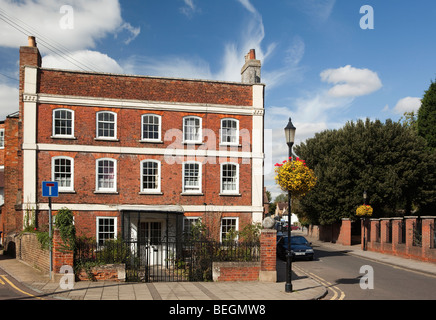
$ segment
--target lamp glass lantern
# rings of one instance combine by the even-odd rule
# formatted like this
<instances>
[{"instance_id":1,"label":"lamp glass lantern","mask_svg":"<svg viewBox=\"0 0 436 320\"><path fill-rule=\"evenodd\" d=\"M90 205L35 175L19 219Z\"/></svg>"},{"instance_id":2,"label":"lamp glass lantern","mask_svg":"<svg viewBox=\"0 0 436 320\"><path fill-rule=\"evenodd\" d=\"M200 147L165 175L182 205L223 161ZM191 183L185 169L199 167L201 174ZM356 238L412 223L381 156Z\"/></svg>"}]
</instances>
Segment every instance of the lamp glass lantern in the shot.
<instances>
[{"instance_id":1,"label":"lamp glass lantern","mask_svg":"<svg viewBox=\"0 0 436 320\"><path fill-rule=\"evenodd\" d=\"M285 132L286 142L288 145L289 146L294 144L295 138L296 128L292 123L291 117L290 119L289 117L289 121L286 127L284 128Z\"/></svg>"}]
</instances>

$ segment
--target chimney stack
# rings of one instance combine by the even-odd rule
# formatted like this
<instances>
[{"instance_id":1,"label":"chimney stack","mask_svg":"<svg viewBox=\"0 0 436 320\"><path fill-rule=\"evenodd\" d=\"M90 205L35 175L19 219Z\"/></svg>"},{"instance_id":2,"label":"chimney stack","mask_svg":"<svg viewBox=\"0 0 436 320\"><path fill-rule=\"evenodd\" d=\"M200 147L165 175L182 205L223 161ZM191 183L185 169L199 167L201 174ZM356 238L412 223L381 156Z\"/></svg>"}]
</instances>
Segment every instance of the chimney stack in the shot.
<instances>
[{"instance_id":1,"label":"chimney stack","mask_svg":"<svg viewBox=\"0 0 436 320\"><path fill-rule=\"evenodd\" d=\"M28 36L28 44L29 45L20 47L20 67L22 67L26 65L29 66L41 67L42 60L41 57L40 53L37 47L36 40L34 36Z\"/></svg>"},{"instance_id":2,"label":"chimney stack","mask_svg":"<svg viewBox=\"0 0 436 320\"><path fill-rule=\"evenodd\" d=\"M260 60L257 60L256 57L255 49L251 49L247 55L245 57L245 63L241 70L241 82L251 84L260 83L261 79L261 64Z\"/></svg>"}]
</instances>

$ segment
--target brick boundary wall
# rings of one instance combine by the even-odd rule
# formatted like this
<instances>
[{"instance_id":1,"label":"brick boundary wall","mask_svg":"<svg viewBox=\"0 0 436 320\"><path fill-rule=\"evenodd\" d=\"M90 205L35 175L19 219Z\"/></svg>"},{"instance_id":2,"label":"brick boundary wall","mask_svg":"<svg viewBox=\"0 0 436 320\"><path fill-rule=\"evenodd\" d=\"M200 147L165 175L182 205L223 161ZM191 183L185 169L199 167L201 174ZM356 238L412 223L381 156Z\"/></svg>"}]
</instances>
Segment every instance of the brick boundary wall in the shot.
<instances>
[{"instance_id":1,"label":"brick boundary wall","mask_svg":"<svg viewBox=\"0 0 436 320\"><path fill-rule=\"evenodd\" d=\"M125 270L125 264L109 264L107 265L99 266L91 268L89 271L83 269L76 274L76 280L81 281L105 281L124 282L126 277ZM91 279L89 278L91 274Z\"/></svg>"},{"instance_id":2,"label":"brick boundary wall","mask_svg":"<svg viewBox=\"0 0 436 320\"><path fill-rule=\"evenodd\" d=\"M413 259L422 261L436 263L435 232L435 226L436 216L425 216L421 217L422 223L422 234L421 245L417 246L413 244L413 226L419 217L412 216L408 216L403 218L394 218L370 219L364 227L362 219L362 249L363 247L363 236L364 232L368 232L368 225L370 224L371 234L366 244L367 250L398 256L405 258ZM406 226L405 239L402 239L401 224L403 220ZM389 239L389 220L392 220L392 231L391 243ZM380 237L376 237L376 224L380 224Z\"/></svg>"},{"instance_id":3,"label":"brick boundary wall","mask_svg":"<svg viewBox=\"0 0 436 320\"><path fill-rule=\"evenodd\" d=\"M49 251L41 248L41 244L39 242L35 233L21 233L23 234L18 234L15 240L16 250L16 258L37 269L45 273L49 273L50 268L49 255Z\"/></svg>"},{"instance_id":4,"label":"brick boundary wall","mask_svg":"<svg viewBox=\"0 0 436 320\"><path fill-rule=\"evenodd\" d=\"M429 262L436 263L436 249L435 240L436 216L422 216L422 235L421 246L417 246L413 244L413 226L419 217L413 216L407 216L405 217L397 217L376 219L372 218L360 219L361 227L361 249L365 250L365 241L367 250L412 259ZM342 245L348 246L352 245L351 240L352 233L351 232L352 221L349 219L342 219L341 224L330 226L324 226L310 225L307 231L307 236L326 242L335 242ZM405 223L405 239L402 239L401 222ZM391 230L388 229L391 224ZM336 231L338 234L336 238Z\"/></svg>"},{"instance_id":5,"label":"brick boundary wall","mask_svg":"<svg viewBox=\"0 0 436 320\"><path fill-rule=\"evenodd\" d=\"M213 281L250 281L273 282L277 282L276 259L276 250L277 232L273 229L262 229L260 237L260 262L225 262L213 263Z\"/></svg>"},{"instance_id":6,"label":"brick boundary wall","mask_svg":"<svg viewBox=\"0 0 436 320\"><path fill-rule=\"evenodd\" d=\"M213 281L217 282L228 281L259 281L260 262L213 262Z\"/></svg>"}]
</instances>

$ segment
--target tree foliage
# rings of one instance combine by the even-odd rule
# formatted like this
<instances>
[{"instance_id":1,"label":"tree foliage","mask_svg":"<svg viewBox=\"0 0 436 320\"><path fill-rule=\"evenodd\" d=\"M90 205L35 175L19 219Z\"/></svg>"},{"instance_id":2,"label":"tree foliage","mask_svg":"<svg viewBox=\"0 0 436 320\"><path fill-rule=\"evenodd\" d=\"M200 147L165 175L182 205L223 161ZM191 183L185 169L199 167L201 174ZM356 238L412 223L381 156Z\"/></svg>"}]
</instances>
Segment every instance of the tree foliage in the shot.
<instances>
[{"instance_id":1,"label":"tree foliage","mask_svg":"<svg viewBox=\"0 0 436 320\"><path fill-rule=\"evenodd\" d=\"M296 153L305 160L309 167L313 168L318 179L316 187L301 200L306 216L312 223L329 224L344 218L351 218L355 217L356 208L363 203L363 193L365 189L368 194L368 202L374 209L373 217L378 217L398 215L398 209L403 209L406 213L410 213L413 204L423 210L428 209L435 201L435 166L436 160L433 153L426 151L426 142L417 135L415 131L410 128L399 123L388 120L384 123L378 120L373 122L366 118L366 121L348 122L343 128L336 130L329 130L316 134L314 138L308 140L295 148Z\"/></svg>"},{"instance_id":2,"label":"tree foliage","mask_svg":"<svg viewBox=\"0 0 436 320\"><path fill-rule=\"evenodd\" d=\"M418 120L417 122L418 134L424 138L428 142L428 147L434 151L436 150L436 83L432 82L428 90L426 91L422 100L422 104L418 112Z\"/></svg>"}]
</instances>

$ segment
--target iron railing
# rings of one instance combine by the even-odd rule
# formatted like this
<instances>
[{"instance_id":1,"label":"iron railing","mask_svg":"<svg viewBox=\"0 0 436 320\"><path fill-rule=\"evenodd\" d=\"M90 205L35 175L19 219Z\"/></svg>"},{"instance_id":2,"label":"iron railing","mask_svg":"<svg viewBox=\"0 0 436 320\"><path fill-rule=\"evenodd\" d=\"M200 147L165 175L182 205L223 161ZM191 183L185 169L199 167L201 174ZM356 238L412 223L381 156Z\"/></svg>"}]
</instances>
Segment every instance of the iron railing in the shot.
<instances>
[{"instance_id":1,"label":"iron railing","mask_svg":"<svg viewBox=\"0 0 436 320\"><path fill-rule=\"evenodd\" d=\"M230 241L222 243L213 241L179 241L165 240L151 244L134 241L108 241L103 245L91 242L77 242L75 257L75 264L82 267L89 265L122 263L126 268L126 280L138 282L179 281L212 281L212 263L220 261L245 262L255 262L260 260L260 242L251 243Z\"/></svg>"},{"instance_id":2,"label":"iron railing","mask_svg":"<svg viewBox=\"0 0 436 320\"><path fill-rule=\"evenodd\" d=\"M387 226L387 241L388 243L392 243L392 220L389 220Z\"/></svg>"},{"instance_id":3,"label":"iron railing","mask_svg":"<svg viewBox=\"0 0 436 320\"><path fill-rule=\"evenodd\" d=\"M401 222L400 220L399 229L399 239L400 237L399 243L403 244L406 243L406 223L404 219Z\"/></svg>"},{"instance_id":4,"label":"iron railing","mask_svg":"<svg viewBox=\"0 0 436 320\"><path fill-rule=\"evenodd\" d=\"M413 222L413 240L412 245L415 246L421 247L422 245L422 221L421 219L417 219L417 220Z\"/></svg>"}]
</instances>

